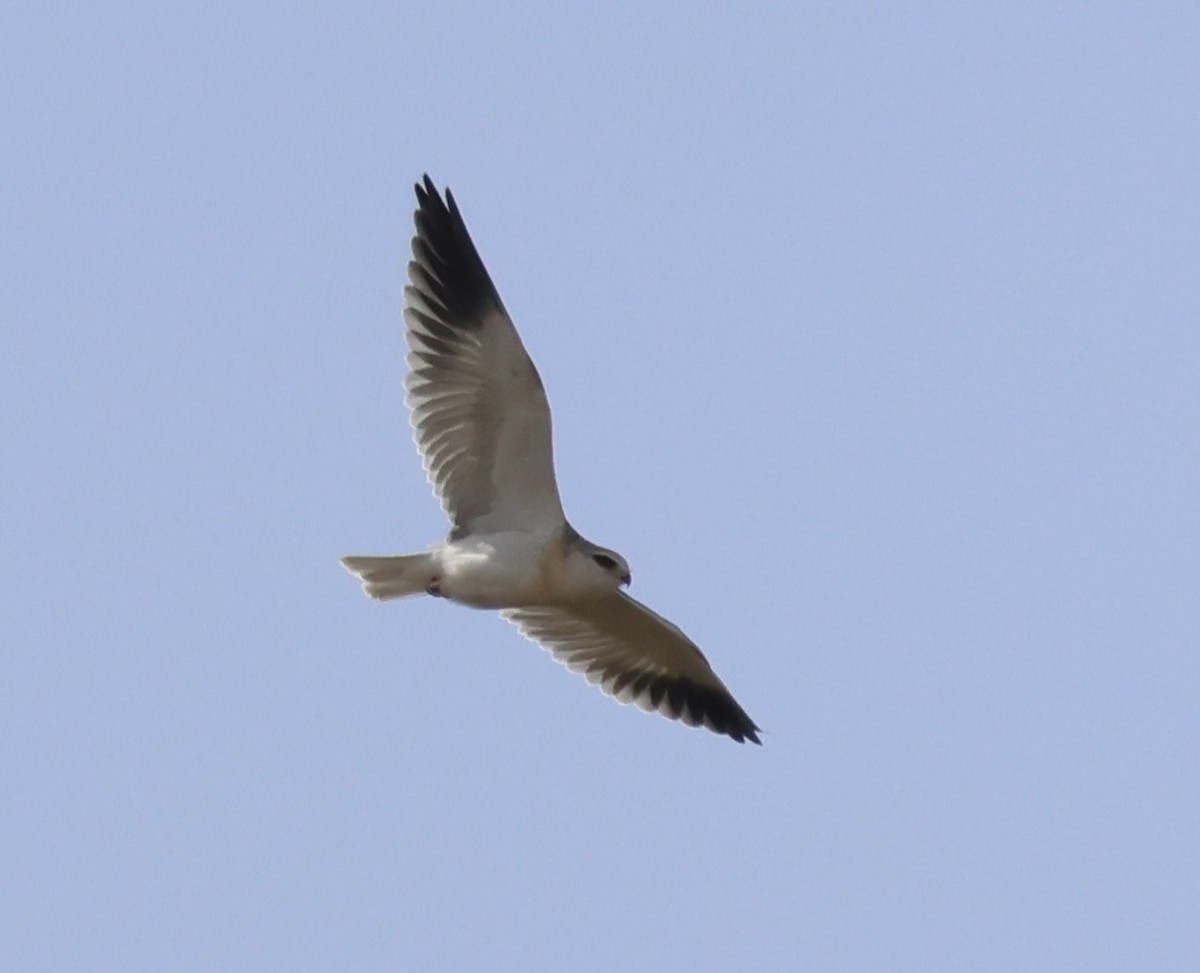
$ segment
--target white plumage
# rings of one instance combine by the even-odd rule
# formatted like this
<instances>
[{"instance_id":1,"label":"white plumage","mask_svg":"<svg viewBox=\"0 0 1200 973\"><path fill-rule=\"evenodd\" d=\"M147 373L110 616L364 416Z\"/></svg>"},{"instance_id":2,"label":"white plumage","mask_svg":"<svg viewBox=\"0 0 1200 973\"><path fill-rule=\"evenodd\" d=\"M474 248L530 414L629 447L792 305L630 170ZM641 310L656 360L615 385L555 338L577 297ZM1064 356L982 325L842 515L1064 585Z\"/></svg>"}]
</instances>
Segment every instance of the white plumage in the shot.
<instances>
[{"instance_id":1,"label":"white plumage","mask_svg":"<svg viewBox=\"0 0 1200 973\"><path fill-rule=\"evenodd\" d=\"M426 593L476 608L498 609L526 635L616 699L744 741L759 742L757 726L733 698L698 648L679 628L619 590L630 583L629 567L619 554L585 540L565 519L554 474L550 412L542 382L484 267L449 190L443 199L427 176L416 188L418 204L404 315L408 353L407 399L416 441L430 481L452 525L448 537L428 552L394 557L349 556L341 562L361 580L367 595L386 600Z\"/></svg>"}]
</instances>

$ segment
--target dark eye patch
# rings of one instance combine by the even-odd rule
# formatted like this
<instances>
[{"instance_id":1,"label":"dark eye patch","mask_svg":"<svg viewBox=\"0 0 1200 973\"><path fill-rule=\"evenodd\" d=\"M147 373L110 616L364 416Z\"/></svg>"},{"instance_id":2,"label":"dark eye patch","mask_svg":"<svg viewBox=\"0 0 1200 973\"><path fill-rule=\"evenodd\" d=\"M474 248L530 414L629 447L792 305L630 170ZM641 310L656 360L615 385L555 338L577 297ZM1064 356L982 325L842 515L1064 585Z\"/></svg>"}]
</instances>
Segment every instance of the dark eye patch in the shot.
<instances>
[{"instance_id":1,"label":"dark eye patch","mask_svg":"<svg viewBox=\"0 0 1200 973\"><path fill-rule=\"evenodd\" d=\"M617 562L609 556L604 554L593 554L592 557L595 563L607 571L611 571L617 567Z\"/></svg>"}]
</instances>

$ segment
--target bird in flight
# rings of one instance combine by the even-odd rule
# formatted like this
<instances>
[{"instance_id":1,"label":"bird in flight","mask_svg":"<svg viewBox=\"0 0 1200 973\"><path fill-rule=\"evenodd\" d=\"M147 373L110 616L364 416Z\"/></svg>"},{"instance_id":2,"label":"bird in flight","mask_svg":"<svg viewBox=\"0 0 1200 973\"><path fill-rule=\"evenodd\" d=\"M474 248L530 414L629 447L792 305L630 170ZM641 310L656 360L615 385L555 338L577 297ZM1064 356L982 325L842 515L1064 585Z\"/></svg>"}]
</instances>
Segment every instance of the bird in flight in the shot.
<instances>
[{"instance_id":1,"label":"bird in flight","mask_svg":"<svg viewBox=\"0 0 1200 973\"><path fill-rule=\"evenodd\" d=\"M414 436L429 479L452 525L447 538L426 552L399 556L348 556L340 559L372 598L388 600L426 593L474 608L495 610L558 660L619 701L743 741L759 743L758 728L720 680L696 645L675 625L620 590L631 583L630 568L621 554L588 541L567 522L558 492L552 457L551 416L543 385L473 243L450 190L442 196L427 175L415 188L418 202L404 313L409 370L405 383Z\"/></svg>"}]
</instances>

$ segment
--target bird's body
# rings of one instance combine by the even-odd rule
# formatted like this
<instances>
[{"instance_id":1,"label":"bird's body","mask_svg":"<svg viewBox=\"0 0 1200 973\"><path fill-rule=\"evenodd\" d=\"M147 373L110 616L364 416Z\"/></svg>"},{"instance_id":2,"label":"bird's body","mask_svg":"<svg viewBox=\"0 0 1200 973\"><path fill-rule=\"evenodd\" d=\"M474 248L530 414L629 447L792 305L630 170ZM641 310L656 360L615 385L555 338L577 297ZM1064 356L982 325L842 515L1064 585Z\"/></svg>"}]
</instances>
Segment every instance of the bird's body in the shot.
<instances>
[{"instance_id":1,"label":"bird's body","mask_svg":"<svg viewBox=\"0 0 1200 973\"><path fill-rule=\"evenodd\" d=\"M528 531L503 531L494 533L475 535L445 544L439 551L441 578L438 593L454 602L482 609L502 609L527 605L558 603L570 598L570 592L561 590L562 567L565 560L562 540Z\"/></svg>"},{"instance_id":2,"label":"bird's body","mask_svg":"<svg viewBox=\"0 0 1200 973\"><path fill-rule=\"evenodd\" d=\"M523 632L618 700L757 744L757 728L683 632L620 590L631 582L629 567L620 554L587 541L565 519L553 470L550 413L542 383L474 247L450 192L443 200L427 176L417 189L418 205L405 313L409 371L406 383L415 436L428 475L453 526L446 540L424 553L389 557L352 556L341 559L372 597L386 600L426 593L474 608L499 610Z\"/></svg>"},{"instance_id":3,"label":"bird's body","mask_svg":"<svg viewBox=\"0 0 1200 973\"><path fill-rule=\"evenodd\" d=\"M512 530L476 535L450 541L438 548L435 555L440 567L438 594L460 604L483 609L501 609L534 605L563 604L610 591L612 587L594 583L585 565L576 563L582 556L568 548L561 533L557 536L541 532Z\"/></svg>"}]
</instances>

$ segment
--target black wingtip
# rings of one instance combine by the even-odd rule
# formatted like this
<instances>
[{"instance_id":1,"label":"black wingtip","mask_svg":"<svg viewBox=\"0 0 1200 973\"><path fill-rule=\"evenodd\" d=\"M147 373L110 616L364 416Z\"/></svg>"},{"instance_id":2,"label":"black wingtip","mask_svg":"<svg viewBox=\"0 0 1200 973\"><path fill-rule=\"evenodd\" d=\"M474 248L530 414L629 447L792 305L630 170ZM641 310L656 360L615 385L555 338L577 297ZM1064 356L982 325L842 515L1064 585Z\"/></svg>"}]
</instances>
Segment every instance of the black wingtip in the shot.
<instances>
[{"instance_id":1,"label":"black wingtip","mask_svg":"<svg viewBox=\"0 0 1200 973\"><path fill-rule=\"evenodd\" d=\"M472 240L454 198L448 189L442 195L428 174L423 174L421 182L414 184L418 205L414 217L416 232L413 242L414 263L419 269L417 273L410 272L411 280L446 323L453 327L475 328L480 326L482 317L493 311L504 313L503 305Z\"/></svg>"},{"instance_id":2,"label":"black wingtip","mask_svg":"<svg viewBox=\"0 0 1200 973\"><path fill-rule=\"evenodd\" d=\"M747 723L734 727L732 726L719 732L723 732L737 742L743 744L748 741L761 747L763 745L757 733L763 732L760 728L747 718Z\"/></svg>"},{"instance_id":3,"label":"black wingtip","mask_svg":"<svg viewBox=\"0 0 1200 973\"><path fill-rule=\"evenodd\" d=\"M425 172L422 176L420 181L414 184L414 189L420 208L425 209L431 200L435 200L444 208L457 215L457 208L453 201L453 197L449 187L440 191L429 175ZM444 195L445 203L441 203Z\"/></svg>"},{"instance_id":4,"label":"black wingtip","mask_svg":"<svg viewBox=\"0 0 1200 973\"><path fill-rule=\"evenodd\" d=\"M687 677L651 676L644 674L634 684L634 693L647 693L653 707L666 716L698 726L703 726L718 734L727 736L739 743L751 742L761 746L761 741L758 736L760 729L726 689L695 682Z\"/></svg>"}]
</instances>

